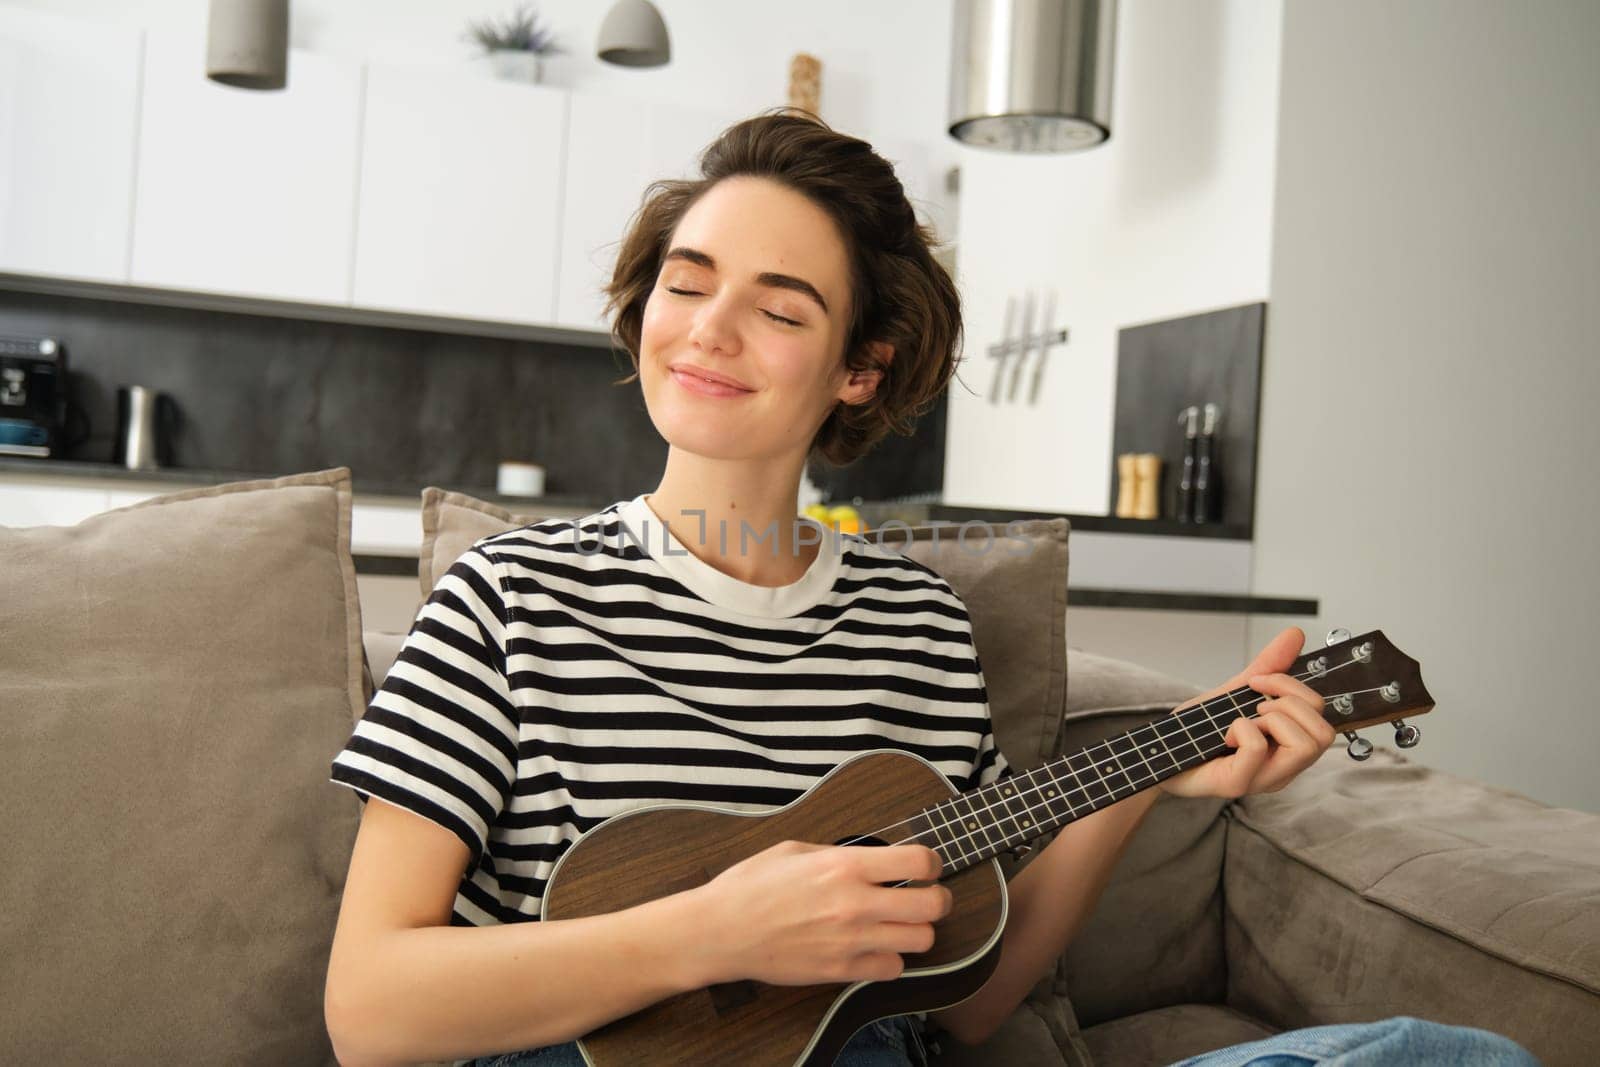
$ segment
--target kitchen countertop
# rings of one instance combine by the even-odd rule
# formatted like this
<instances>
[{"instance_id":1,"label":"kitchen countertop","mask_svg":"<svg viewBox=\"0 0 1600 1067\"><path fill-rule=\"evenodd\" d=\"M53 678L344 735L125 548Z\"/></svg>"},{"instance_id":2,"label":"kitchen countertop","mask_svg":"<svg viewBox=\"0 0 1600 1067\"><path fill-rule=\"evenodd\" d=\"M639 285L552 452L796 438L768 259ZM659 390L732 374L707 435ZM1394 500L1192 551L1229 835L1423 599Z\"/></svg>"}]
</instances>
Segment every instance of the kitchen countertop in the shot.
<instances>
[{"instance_id":1,"label":"kitchen countertop","mask_svg":"<svg viewBox=\"0 0 1600 1067\"><path fill-rule=\"evenodd\" d=\"M174 467L146 470L131 470L119 464L72 460L38 459L0 455L0 474L23 473L44 477L98 479L136 483L166 483L179 487L222 484L230 482L277 478L285 475L281 472L275 473ZM540 503L575 509L603 506L611 501L598 501L586 495L568 494L546 494L536 498L500 495L496 489L449 485L447 488L510 508L518 508ZM423 486L412 482L391 482L364 478L352 472L354 492L359 496L419 499Z\"/></svg>"},{"instance_id":2,"label":"kitchen countertop","mask_svg":"<svg viewBox=\"0 0 1600 1067\"><path fill-rule=\"evenodd\" d=\"M930 495L886 501L854 501L868 523L879 524L893 517L909 522L1004 521L1009 518L1067 518L1075 530L1088 531L1250 540L1250 532L1237 526L1197 525L1167 520L1141 520L1054 511L1033 510L1001 505L991 507L947 504ZM281 473L172 468L132 471L118 464L58 459L35 459L0 455L0 473L14 472L53 477L62 476L187 485L203 485L280 477ZM442 487L515 509L539 503L574 509L599 508L614 501L581 494L546 494L540 497L502 496L496 488L451 485ZM362 496L419 497L423 486L413 482L389 482L366 479L353 472L354 490Z\"/></svg>"},{"instance_id":3,"label":"kitchen countertop","mask_svg":"<svg viewBox=\"0 0 1600 1067\"><path fill-rule=\"evenodd\" d=\"M973 520L1001 522L1014 518L1029 519L1067 518L1073 530L1248 540L1248 531L1218 527L1205 528L1163 520L1134 520L997 506L992 508L945 504L930 496L892 501L863 501L855 505L871 528L893 519L913 525L931 522L959 523ZM1178 611L1317 616L1319 609L1316 599L1228 593L1078 587L1069 585L1068 602L1076 606ZM277 473L173 468L134 471L112 463L0 456L0 474L17 473L46 477L170 484L176 487L281 477ZM614 502L576 494L548 494L538 497L503 496L491 487L446 486L450 489L523 513L543 505L581 513ZM357 572L370 575L416 575L416 556L356 553ZM423 485L368 480L352 474L357 496L418 500Z\"/></svg>"}]
</instances>

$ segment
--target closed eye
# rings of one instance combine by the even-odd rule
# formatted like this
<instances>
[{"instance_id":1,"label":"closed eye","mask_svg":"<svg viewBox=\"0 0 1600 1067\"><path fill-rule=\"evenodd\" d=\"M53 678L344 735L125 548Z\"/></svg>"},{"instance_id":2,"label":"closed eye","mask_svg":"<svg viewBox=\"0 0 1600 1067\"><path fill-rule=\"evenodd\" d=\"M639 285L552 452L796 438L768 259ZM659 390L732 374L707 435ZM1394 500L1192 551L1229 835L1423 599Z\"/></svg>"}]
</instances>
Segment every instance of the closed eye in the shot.
<instances>
[{"instance_id":1,"label":"closed eye","mask_svg":"<svg viewBox=\"0 0 1600 1067\"><path fill-rule=\"evenodd\" d=\"M803 326L801 322L777 315L764 309L760 309L764 315L777 322L791 326ZM677 295L704 295L703 293L667 287L667 292Z\"/></svg>"}]
</instances>

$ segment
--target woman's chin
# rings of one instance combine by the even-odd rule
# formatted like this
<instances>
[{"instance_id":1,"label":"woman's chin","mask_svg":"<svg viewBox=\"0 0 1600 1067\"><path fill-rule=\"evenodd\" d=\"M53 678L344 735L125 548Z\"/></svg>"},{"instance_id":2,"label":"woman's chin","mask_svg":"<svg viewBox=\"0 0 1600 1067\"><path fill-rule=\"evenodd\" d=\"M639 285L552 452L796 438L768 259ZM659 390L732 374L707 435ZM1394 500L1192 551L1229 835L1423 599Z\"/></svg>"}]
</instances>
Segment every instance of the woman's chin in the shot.
<instances>
[{"instance_id":1,"label":"woman's chin","mask_svg":"<svg viewBox=\"0 0 1600 1067\"><path fill-rule=\"evenodd\" d=\"M711 459L728 460L751 458L750 434L741 432L739 427L714 425L701 413L674 412L657 417L655 412L651 412L656 431L675 450Z\"/></svg>"}]
</instances>

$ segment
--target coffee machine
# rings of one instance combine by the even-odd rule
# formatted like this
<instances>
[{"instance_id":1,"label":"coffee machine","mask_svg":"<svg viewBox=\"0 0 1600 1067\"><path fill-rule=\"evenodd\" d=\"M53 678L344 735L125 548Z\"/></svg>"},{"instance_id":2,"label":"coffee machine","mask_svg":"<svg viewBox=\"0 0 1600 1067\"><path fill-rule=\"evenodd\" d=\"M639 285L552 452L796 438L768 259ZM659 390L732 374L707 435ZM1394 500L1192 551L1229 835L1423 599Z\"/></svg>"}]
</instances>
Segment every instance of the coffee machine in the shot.
<instances>
[{"instance_id":1,"label":"coffee machine","mask_svg":"<svg viewBox=\"0 0 1600 1067\"><path fill-rule=\"evenodd\" d=\"M0 336L0 455L43 457L60 456L64 449L62 437L67 414L67 362L65 349L56 338Z\"/></svg>"}]
</instances>

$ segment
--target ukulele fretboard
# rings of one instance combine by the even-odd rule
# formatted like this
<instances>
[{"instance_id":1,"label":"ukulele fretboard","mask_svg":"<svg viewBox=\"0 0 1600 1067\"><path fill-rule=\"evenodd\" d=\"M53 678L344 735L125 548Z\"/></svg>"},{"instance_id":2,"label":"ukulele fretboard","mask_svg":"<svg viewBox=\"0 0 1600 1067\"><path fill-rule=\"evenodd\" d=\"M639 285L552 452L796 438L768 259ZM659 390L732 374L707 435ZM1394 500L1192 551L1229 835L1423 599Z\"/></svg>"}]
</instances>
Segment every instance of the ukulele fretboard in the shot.
<instances>
[{"instance_id":1,"label":"ukulele fretboard","mask_svg":"<svg viewBox=\"0 0 1600 1067\"><path fill-rule=\"evenodd\" d=\"M941 855L945 878L1008 851L1231 750L1223 739L1233 719L1252 714L1262 695L1246 686L1213 698L1177 714L1169 714L1055 760L969 792L926 810L918 819L914 839L932 847Z\"/></svg>"}]
</instances>

